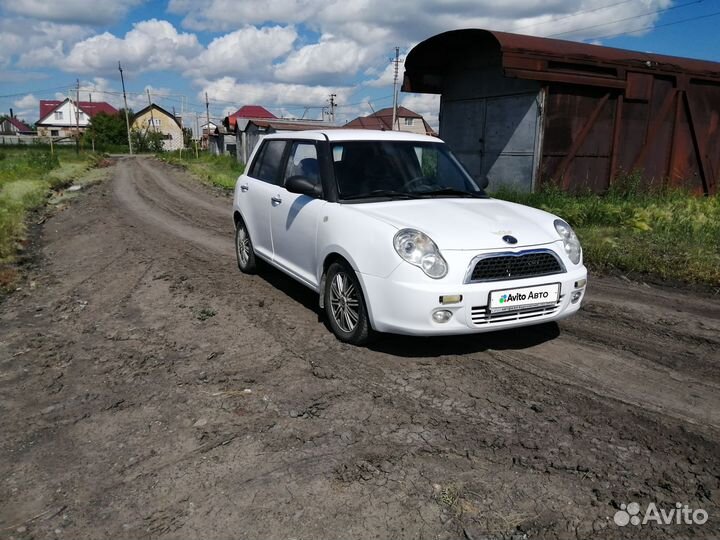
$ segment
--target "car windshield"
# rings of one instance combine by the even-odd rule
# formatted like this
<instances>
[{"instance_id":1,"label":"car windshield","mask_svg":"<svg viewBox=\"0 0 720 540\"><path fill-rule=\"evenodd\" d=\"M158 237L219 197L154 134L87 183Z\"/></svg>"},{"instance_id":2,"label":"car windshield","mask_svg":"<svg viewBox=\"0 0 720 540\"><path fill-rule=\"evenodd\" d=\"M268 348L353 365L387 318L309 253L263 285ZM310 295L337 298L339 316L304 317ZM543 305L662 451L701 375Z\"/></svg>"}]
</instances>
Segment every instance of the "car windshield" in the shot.
<instances>
[{"instance_id":1,"label":"car windshield","mask_svg":"<svg viewBox=\"0 0 720 540\"><path fill-rule=\"evenodd\" d=\"M438 197L485 197L485 193L462 167L443 143L399 141L348 141L333 143L332 148L335 174L340 200L400 199Z\"/></svg>"}]
</instances>

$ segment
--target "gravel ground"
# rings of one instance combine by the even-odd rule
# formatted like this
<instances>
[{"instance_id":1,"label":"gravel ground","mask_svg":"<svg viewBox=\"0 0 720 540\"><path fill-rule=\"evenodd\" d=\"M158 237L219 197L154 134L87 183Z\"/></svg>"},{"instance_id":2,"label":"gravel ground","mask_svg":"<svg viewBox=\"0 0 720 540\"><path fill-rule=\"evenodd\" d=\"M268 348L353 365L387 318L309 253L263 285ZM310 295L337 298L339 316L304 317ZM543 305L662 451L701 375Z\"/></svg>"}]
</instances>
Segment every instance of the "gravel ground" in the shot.
<instances>
[{"instance_id":1,"label":"gravel ground","mask_svg":"<svg viewBox=\"0 0 720 540\"><path fill-rule=\"evenodd\" d=\"M184 172L149 158L122 158L110 170L111 177L48 218L37 235L36 256L23 287L0 303L0 538L329 538L710 538L720 536L720 301L701 293L593 276L583 311L565 322L485 335L433 339L384 336L367 349L340 344L326 328L314 294L269 267L254 277L238 273L234 257L230 196L198 184ZM615 525L614 514L631 501L670 510L677 501L709 513L705 525Z\"/></svg>"}]
</instances>

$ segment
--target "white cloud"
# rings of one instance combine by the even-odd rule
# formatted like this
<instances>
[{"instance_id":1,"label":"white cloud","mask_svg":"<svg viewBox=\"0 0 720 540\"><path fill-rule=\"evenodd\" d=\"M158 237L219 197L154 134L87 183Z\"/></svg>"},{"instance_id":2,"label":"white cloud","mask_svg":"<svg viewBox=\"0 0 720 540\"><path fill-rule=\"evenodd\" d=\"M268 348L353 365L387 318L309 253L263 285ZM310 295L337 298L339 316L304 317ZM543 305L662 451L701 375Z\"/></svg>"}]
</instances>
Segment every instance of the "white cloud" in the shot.
<instances>
[{"instance_id":1,"label":"white cloud","mask_svg":"<svg viewBox=\"0 0 720 540\"><path fill-rule=\"evenodd\" d=\"M231 77L224 77L218 80L208 81L197 81L202 90L197 94L198 100L203 101L205 92L207 92L210 101L222 101L240 104L262 104L268 107L276 107L288 106L306 107L323 106L327 101L330 93L335 93L339 103L348 101L352 88L346 87L311 86L298 84L276 83L242 83Z\"/></svg>"},{"instance_id":2,"label":"white cloud","mask_svg":"<svg viewBox=\"0 0 720 540\"><path fill-rule=\"evenodd\" d=\"M178 32L170 22L154 19L135 23L132 30L126 33L123 39L106 32L89 38L74 45L67 57L60 67L66 71L81 73L106 73L116 70L118 60L122 61L124 65L136 72L164 70L182 70L187 68L190 59L197 57L202 51L202 47L194 34Z\"/></svg>"},{"instance_id":3,"label":"white cloud","mask_svg":"<svg viewBox=\"0 0 720 540\"><path fill-rule=\"evenodd\" d=\"M29 109L37 107L40 101L32 94L28 94L18 99L13 102L14 107L22 109Z\"/></svg>"},{"instance_id":4,"label":"white cloud","mask_svg":"<svg viewBox=\"0 0 720 540\"><path fill-rule=\"evenodd\" d=\"M244 0L240 3L236 0L214 0L202 3L202 8L198 9L197 0L170 0L168 7L169 12L184 15L183 26L192 30L215 31L225 31L249 24L255 24L269 22L291 23L304 21L315 12L320 3L316 0Z\"/></svg>"},{"instance_id":5,"label":"white cloud","mask_svg":"<svg viewBox=\"0 0 720 540\"><path fill-rule=\"evenodd\" d=\"M74 43L90 35L91 31L86 27L76 25L58 24L49 22L31 21L15 17L0 17L0 66L11 64L14 56L19 54L21 59L25 56L29 61L35 57L47 56L47 50L60 51L60 56L55 59L62 58L62 45ZM29 67L38 64L28 61L28 63L18 64L22 67Z\"/></svg>"},{"instance_id":6,"label":"white cloud","mask_svg":"<svg viewBox=\"0 0 720 540\"><path fill-rule=\"evenodd\" d=\"M283 81L294 81L304 83L335 83L352 78L362 66L366 64L371 53L369 49L353 41L345 39L338 39L331 35L323 35L318 43L304 46L290 54L284 62L277 66L275 73L277 79Z\"/></svg>"},{"instance_id":7,"label":"white cloud","mask_svg":"<svg viewBox=\"0 0 720 540\"><path fill-rule=\"evenodd\" d=\"M248 26L214 39L208 46L191 64L187 70L187 74L194 77L209 77L232 74L242 74L252 70L255 76L269 73L274 60L285 55L290 52L297 37L297 33L293 27L289 26L284 27L278 26L259 28Z\"/></svg>"},{"instance_id":8,"label":"white cloud","mask_svg":"<svg viewBox=\"0 0 720 540\"><path fill-rule=\"evenodd\" d=\"M11 13L41 20L66 23L98 25L116 22L124 18L130 8L141 3L141 0L113 0L109 2L103 2L93 5L84 0L0 0L0 7Z\"/></svg>"}]
</instances>

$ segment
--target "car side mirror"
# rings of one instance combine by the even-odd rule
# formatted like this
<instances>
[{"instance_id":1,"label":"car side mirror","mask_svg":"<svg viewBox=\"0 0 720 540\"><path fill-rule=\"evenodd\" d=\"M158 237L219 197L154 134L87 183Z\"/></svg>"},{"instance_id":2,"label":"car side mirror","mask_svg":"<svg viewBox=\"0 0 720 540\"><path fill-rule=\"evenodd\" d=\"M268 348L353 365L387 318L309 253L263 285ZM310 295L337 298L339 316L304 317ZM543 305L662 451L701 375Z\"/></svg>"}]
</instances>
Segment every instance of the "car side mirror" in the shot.
<instances>
[{"instance_id":1,"label":"car side mirror","mask_svg":"<svg viewBox=\"0 0 720 540\"><path fill-rule=\"evenodd\" d=\"M285 181L285 187L289 192L315 197L319 197L322 193L322 189L321 184L301 175L297 175L289 178Z\"/></svg>"}]
</instances>

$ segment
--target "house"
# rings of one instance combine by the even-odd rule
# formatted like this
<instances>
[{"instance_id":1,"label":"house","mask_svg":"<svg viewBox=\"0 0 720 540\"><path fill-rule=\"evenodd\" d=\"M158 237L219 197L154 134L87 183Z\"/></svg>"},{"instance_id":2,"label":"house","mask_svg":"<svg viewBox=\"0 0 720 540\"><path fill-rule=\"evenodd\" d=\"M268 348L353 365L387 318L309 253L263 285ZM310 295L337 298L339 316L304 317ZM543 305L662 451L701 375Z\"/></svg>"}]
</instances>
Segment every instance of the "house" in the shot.
<instances>
[{"instance_id":1,"label":"house","mask_svg":"<svg viewBox=\"0 0 720 540\"><path fill-rule=\"evenodd\" d=\"M12 109L10 109L10 115L6 116L0 117L0 135L9 135L22 136L35 135L35 131L14 116Z\"/></svg>"},{"instance_id":2,"label":"house","mask_svg":"<svg viewBox=\"0 0 720 540\"><path fill-rule=\"evenodd\" d=\"M241 118L236 121L234 128L234 136L236 147L236 157L240 163L247 163L250 156L257 143L267 135L273 133L298 131L320 129L328 129L334 127L319 120L314 121L308 120L280 119L276 118L272 119L245 119ZM227 117L224 122L228 120Z\"/></svg>"},{"instance_id":3,"label":"house","mask_svg":"<svg viewBox=\"0 0 720 540\"><path fill-rule=\"evenodd\" d=\"M165 151L178 150L184 147L184 139L182 126L177 118L172 114L158 105L153 103L134 114L131 127L133 129L145 133L149 131L161 132L163 136L163 147Z\"/></svg>"},{"instance_id":4,"label":"house","mask_svg":"<svg viewBox=\"0 0 720 540\"><path fill-rule=\"evenodd\" d=\"M421 115L400 105L397 109L396 122L397 131L410 132L420 134L434 135L435 133ZM387 130L392 130L392 125L393 109L390 107L379 110L368 116L363 117L359 117L347 123L344 127L349 128L364 129Z\"/></svg>"},{"instance_id":5,"label":"house","mask_svg":"<svg viewBox=\"0 0 720 540\"><path fill-rule=\"evenodd\" d=\"M77 109L75 100L68 98L64 100L40 100L40 116L36 125L39 136L66 137L74 136L78 128L81 133L86 130L90 122L91 118L101 112L110 115L118 114L117 109L105 102L79 101Z\"/></svg>"},{"instance_id":6,"label":"house","mask_svg":"<svg viewBox=\"0 0 720 540\"><path fill-rule=\"evenodd\" d=\"M530 192L550 182L571 191L606 192L622 174L638 171L646 183L667 184L709 195L717 193L720 180L720 140L717 123L720 116L720 63L637 52L581 43L477 29L443 32L416 45L406 57L403 91L441 95L439 126L440 134L475 178L492 189L505 186Z\"/></svg>"},{"instance_id":7,"label":"house","mask_svg":"<svg viewBox=\"0 0 720 540\"><path fill-rule=\"evenodd\" d=\"M263 107L258 105L244 105L234 113L227 116L223 123L228 131L233 131L238 120L245 119L277 119L277 117L269 111Z\"/></svg>"}]
</instances>

